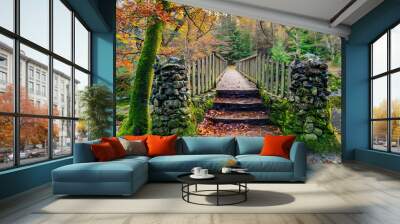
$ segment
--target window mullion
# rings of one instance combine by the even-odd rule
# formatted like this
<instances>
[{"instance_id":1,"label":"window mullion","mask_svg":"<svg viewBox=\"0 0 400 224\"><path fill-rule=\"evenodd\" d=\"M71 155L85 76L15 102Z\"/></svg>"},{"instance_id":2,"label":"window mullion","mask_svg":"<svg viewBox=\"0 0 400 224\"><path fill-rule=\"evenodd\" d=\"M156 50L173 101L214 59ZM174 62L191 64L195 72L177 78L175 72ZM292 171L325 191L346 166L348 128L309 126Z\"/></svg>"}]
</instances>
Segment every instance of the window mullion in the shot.
<instances>
[{"instance_id":1,"label":"window mullion","mask_svg":"<svg viewBox=\"0 0 400 224\"><path fill-rule=\"evenodd\" d=\"M386 88L388 89L387 96L388 100L387 106L388 114L388 118L391 118L392 116L391 105L391 73L388 73L387 78L388 87ZM387 71L390 71L390 53L391 49L390 42L390 29L387 33ZM390 152L391 152L392 141L391 138L392 121L390 120L389 120L387 125L388 125L387 129L388 135L388 139L387 137L388 142L388 146L387 151Z\"/></svg>"},{"instance_id":2,"label":"window mullion","mask_svg":"<svg viewBox=\"0 0 400 224\"><path fill-rule=\"evenodd\" d=\"M71 113L71 117L76 118L75 115L75 19L74 21L75 16L75 12L73 10L71 16L72 29L71 36L72 34L71 43L72 41L71 46L72 46L71 51L72 61L74 66L71 67L71 84L72 98ZM71 125L72 125L71 136L71 145L72 155L74 154L75 136L75 131L76 121L74 120Z\"/></svg>"},{"instance_id":3,"label":"window mullion","mask_svg":"<svg viewBox=\"0 0 400 224\"><path fill-rule=\"evenodd\" d=\"M49 159L53 158L53 123L52 117L53 113L53 69L53 59L52 55L49 55L49 62L48 81L49 85L48 86L48 95L49 101L48 99L49 108L48 112L50 117L49 116L48 123L48 147ZM50 52L53 52L53 0L49 0L49 48Z\"/></svg>"}]
</instances>

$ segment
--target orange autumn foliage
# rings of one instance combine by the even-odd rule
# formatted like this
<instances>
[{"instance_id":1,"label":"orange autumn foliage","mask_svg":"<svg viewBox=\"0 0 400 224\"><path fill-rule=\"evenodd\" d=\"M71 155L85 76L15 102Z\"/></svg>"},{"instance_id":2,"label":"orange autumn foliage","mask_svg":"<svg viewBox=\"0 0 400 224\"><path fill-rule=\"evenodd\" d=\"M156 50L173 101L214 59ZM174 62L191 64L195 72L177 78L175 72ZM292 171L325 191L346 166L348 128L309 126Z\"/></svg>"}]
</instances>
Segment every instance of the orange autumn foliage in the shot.
<instances>
[{"instance_id":1,"label":"orange autumn foliage","mask_svg":"<svg viewBox=\"0 0 400 224\"><path fill-rule=\"evenodd\" d=\"M20 119L20 145L22 149L25 145L34 144L46 144L48 137L48 133L49 127L47 118L35 118L22 116ZM48 111L48 106L42 106L47 104L36 105L30 100L25 88L21 87L20 92L20 108L22 114L36 114L47 115ZM0 145L3 147L13 147L13 116L0 116ZM0 107L2 112L7 112L12 113L14 105L13 86L9 85L6 90L6 92L0 94ZM58 137L59 133L59 127L56 125L54 125L53 130L53 138Z\"/></svg>"}]
</instances>

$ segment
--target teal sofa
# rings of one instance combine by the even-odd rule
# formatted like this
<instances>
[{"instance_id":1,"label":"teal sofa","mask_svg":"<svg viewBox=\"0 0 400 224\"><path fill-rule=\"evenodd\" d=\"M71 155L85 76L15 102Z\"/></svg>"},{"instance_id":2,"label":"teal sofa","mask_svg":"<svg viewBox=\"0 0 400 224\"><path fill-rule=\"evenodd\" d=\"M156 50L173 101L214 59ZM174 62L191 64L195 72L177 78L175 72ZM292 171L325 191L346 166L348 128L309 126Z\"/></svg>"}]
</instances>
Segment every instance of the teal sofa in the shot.
<instances>
[{"instance_id":1,"label":"teal sofa","mask_svg":"<svg viewBox=\"0 0 400 224\"><path fill-rule=\"evenodd\" d=\"M175 181L178 175L190 172L193 167L199 166L208 169L212 172L217 172L230 160L236 160L241 167L246 169L256 177L256 181L263 182L306 182L306 149L303 143L295 141L290 152L290 159L272 156L259 156L263 143L263 137L182 137L177 140L177 155L152 157L140 156L129 156L121 159L105 162L96 162L89 145L99 142L95 141L75 144L74 163L66 166L60 167L52 171L53 194L82 195L132 195L142 186L149 181L156 182Z\"/></svg>"}]
</instances>

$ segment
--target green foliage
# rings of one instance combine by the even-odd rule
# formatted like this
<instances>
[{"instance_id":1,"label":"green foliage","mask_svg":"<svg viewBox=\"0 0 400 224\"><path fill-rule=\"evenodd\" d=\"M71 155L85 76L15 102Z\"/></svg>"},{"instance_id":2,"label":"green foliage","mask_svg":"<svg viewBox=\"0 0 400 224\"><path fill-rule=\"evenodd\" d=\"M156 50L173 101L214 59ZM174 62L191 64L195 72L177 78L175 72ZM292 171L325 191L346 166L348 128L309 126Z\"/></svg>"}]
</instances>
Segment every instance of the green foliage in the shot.
<instances>
[{"instance_id":1,"label":"green foliage","mask_svg":"<svg viewBox=\"0 0 400 224\"><path fill-rule=\"evenodd\" d=\"M149 103L154 73L153 66L155 62L156 56L161 44L162 38L162 33L164 25L162 21L157 21L150 22L146 31L144 43L138 64L130 97L130 107L127 121L124 122L119 131L118 135L135 134L145 134L151 132L151 121L149 107Z\"/></svg>"},{"instance_id":2,"label":"green foliage","mask_svg":"<svg viewBox=\"0 0 400 224\"><path fill-rule=\"evenodd\" d=\"M307 30L300 28L292 28L287 31L288 37L287 51L289 52L293 59L304 59L305 54L311 54L316 55L320 58L325 61L331 61L332 49L333 47L325 43L329 42L327 35ZM336 50L340 53L339 49L333 48ZM334 54L338 52L333 52Z\"/></svg>"},{"instance_id":3,"label":"green foliage","mask_svg":"<svg viewBox=\"0 0 400 224\"><path fill-rule=\"evenodd\" d=\"M283 42L284 41L277 41L273 46L271 49L271 56L273 60L280 62L288 63L291 61L291 57L290 56L286 51L285 46Z\"/></svg>"},{"instance_id":4,"label":"green foliage","mask_svg":"<svg viewBox=\"0 0 400 224\"><path fill-rule=\"evenodd\" d=\"M252 52L252 39L249 31L241 30L237 26L235 18L231 18L233 17L229 15L225 17L222 17L220 26L218 28L217 40L218 38L223 43L217 46L217 50L224 58L228 60L228 63L232 64L236 61L243 58L250 56Z\"/></svg>"},{"instance_id":5,"label":"green foliage","mask_svg":"<svg viewBox=\"0 0 400 224\"><path fill-rule=\"evenodd\" d=\"M328 80L328 86L330 91L335 92L339 91L341 88L341 77L335 74L333 74L329 73L328 76L329 77Z\"/></svg>"},{"instance_id":6,"label":"green foliage","mask_svg":"<svg viewBox=\"0 0 400 224\"><path fill-rule=\"evenodd\" d=\"M340 144L336 137L334 132L325 132L320 136L318 136L318 139L314 139L313 136L306 134L304 130L304 121L299 119L299 116L297 116L296 111L293 110L294 106L289 100L281 98L274 97L267 94L266 90L261 90L261 95L264 101L265 105L269 106L270 112L270 117L272 122L279 127L284 135L296 135L298 141L302 141L313 151L322 153L323 152L335 152L340 151ZM306 116L313 117L319 117L315 114L321 111L313 111ZM316 123L321 123L320 124L325 126L326 120L317 120ZM334 130L330 122L327 129ZM327 113L330 114L331 108L327 108Z\"/></svg>"},{"instance_id":7,"label":"green foliage","mask_svg":"<svg viewBox=\"0 0 400 224\"><path fill-rule=\"evenodd\" d=\"M215 95L214 93L210 94L207 94L199 96L193 97L192 100L189 105L190 115L191 113L191 119L187 121L187 123L188 121L187 128L181 135L188 136L196 136L197 134L197 128L198 124L204 120L204 118L205 114L208 109L212 108Z\"/></svg>"},{"instance_id":8,"label":"green foliage","mask_svg":"<svg viewBox=\"0 0 400 224\"><path fill-rule=\"evenodd\" d=\"M112 125L112 119L111 121L113 110L112 112L113 104L113 94L106 86L102 85L94 85L90 87L87 87L81 94L80 100L80 105L83 109L83 118L88 126L89 134L89 139L95 139L106 136L110 136L110 133L106 131L109 130Z\"/></svg>"}]
</instances>

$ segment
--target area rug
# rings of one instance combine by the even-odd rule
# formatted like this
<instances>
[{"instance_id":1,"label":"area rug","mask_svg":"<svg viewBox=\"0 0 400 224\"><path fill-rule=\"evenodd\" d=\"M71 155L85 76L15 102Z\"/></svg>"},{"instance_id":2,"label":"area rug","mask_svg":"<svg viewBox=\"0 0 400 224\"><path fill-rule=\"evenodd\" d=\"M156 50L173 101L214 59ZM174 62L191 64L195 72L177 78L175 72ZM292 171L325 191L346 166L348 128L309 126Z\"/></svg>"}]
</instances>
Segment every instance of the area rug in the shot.
<instances>
[{"instance_id":1,"label":"area rug","mask_svg":"<svg viewBox=\"0 0 400 224\"><path fill-rule=\"evenodd\" d=\"M35 213L70 214L92 214L105 213L109 214L142 213L360 213L360 206L347 202L333 193L316 184L283 184L279 183L275 184L249 184L248 200L240 204L225 206L209 206L190 204L182 200L181 195L181 185L174 183L151 183L146 185L138 192L134 196L128 197L75 197L67 196L54 198L56 199L42 207ZM198 203L206 203L211 204L215 203L215 197L210 196L206 197L202 197L192 196L191 200ZM221 202L228 203L241 198L227 197ZM216 186L199 186L199 190L206 190L214 188ZM230 189L230 187L225 187L225 189Z\"/></svg>"}]
</instances>

